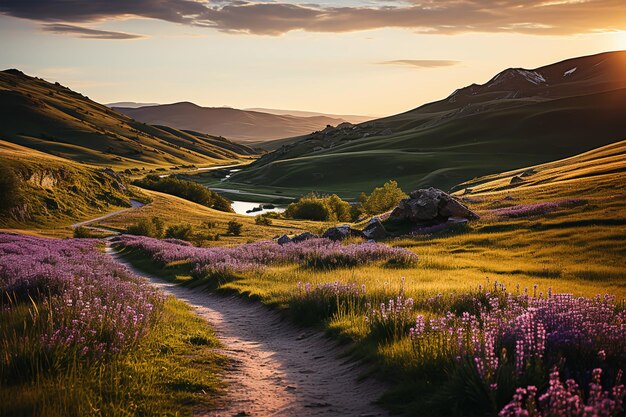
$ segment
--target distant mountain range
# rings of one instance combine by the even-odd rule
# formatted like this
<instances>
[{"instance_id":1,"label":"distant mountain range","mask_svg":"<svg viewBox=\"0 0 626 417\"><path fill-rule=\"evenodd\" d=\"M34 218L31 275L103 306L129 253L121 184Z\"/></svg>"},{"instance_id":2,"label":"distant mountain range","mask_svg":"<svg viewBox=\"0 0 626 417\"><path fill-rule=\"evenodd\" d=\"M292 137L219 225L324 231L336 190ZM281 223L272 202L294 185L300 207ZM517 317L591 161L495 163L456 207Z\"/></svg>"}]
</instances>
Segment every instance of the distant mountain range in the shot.
<instances>
[{"instance_id":1,"label":"distant mountain range","mask_svg":"<svg viewBox=\"0 0 626 417\"><path fill-rule=\"evenodd\" d=\"M445 99L424 105L408 112L359 124L324 129L302 137L277 141L267 145L277 149L231 177L231 182L298 189L317 189L349 196L381 184L385 179L395 179L407 190L423 186L447 188L471 178L564 158L621 140L626 138L626 50L576 58L531 70L514 68L504 70L482 85L474 84L457 90Z\"/></svg>"},{"instance_id":2,"label":"distant mountain range","mask_svg":"<svg viewBox=\"0 0 626 417\"><path fill-rule=\"evenodd\" d=\"M119 107L136 108L148 106L156 106L161 104L159 103L150 103L130 102L116 102L112 103L108 103L104 105L111 108L115 107Z\"/></svg>"},{"instance_id":3,"label":"distant mountain range","mask_svg":"<svg viewBox=\"0 0 626 417\"><path fill-rule=\"evenodd\" d=\"M243 110L250 111L254 111L268 113L278 115L290 115L298 117L314 117L318 116L327 117L340 120L343 122L347 122L356 124L368 121L377 118L373 116L353 115L341 115L325 113L306 111L290 110L286 110L262 108L247 108Z\"/></svg>"},{"instance_id":4,"label":"distant mountain range","mask_svg":"<svg viewBox=\"0 0 626 417\"><path fill-rule=\"evenodd\" d=\"M0 72L0 139L46 153L80 162L103 166L124 167L149 167L191 164L203 164L237 160L258 153L249 147L231 142L223 138L196 132L142 123L115 111L61 85L26 75L18 70L13 69Z\"/></svg>"},{"instance_id":5,"label":"distant mountain range","mask_svg":"<svg viewBox=\"0 0 626 417\"><path fill-rule=\"evenodd\" d=\"M328 125L337 125L349 120L362 120L368 118L360 116L334 116L316 113L266 109L252 110L243 110L226 107L202 107L190 102L180 102L171 104L134 107L136 106L113 107L114 110L145 123L168 126L180 129L187 129L225 137L234 141L258 145L267 140L299 136L324 128Z\"/></svg>"}]
</instances>

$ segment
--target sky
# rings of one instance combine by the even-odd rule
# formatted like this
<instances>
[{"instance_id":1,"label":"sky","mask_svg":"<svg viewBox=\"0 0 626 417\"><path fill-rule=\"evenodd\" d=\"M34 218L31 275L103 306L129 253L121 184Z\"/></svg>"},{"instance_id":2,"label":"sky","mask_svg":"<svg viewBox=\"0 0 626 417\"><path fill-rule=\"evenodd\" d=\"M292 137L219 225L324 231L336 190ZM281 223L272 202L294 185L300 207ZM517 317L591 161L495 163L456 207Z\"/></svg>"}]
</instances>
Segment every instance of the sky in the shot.
<instances>
[{"instance_id":1,"label":"sky","mask_svg":"<svg viewBox=\"0 0 626 417\"><path fill-rule=\"evenodd\" d=\"M456 89L474 83L483 83L502 70L511 67L534 68L573 57L626 48L626 0L285 0L263 1L231 0L0 0L0 69L17 68L28 74L65 85L101 103L124 101L163 103L189 101L205 106L258 107L378 116L395 114L444 97Z\"/></svg>"}]
</instances>

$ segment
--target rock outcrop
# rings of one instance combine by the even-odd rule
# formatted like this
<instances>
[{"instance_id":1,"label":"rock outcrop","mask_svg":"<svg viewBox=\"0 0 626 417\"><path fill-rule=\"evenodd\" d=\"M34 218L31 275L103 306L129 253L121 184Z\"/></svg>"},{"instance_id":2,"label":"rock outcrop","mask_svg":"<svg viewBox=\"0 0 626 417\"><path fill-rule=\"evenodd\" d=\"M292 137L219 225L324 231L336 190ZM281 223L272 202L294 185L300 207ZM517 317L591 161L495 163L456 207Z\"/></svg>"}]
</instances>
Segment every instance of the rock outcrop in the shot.
<instances>
[{"instance_id":1,"label":"rock outcrop","mask_svg":"<svg viewBox=\"0 0 626 417\"><path fill-rule=\"evenodd\" d=\"M325 231L322 237L335 241L339 241L344 240L350 237L364 237L363 234L360 230L354 229L347 225L342 225L340 226L332 227Z\"/></svg>"},{"instance_id":2,"label":"rock outcrop","mask_svg":"<svg viewBox=\"0 0 626 417\"><path fill-rule=\"evenodd\" d=\"M295 236L290 240L294 243L298 243L311 239L320 237L318 235L308 232L304 232L300 234Z\"/></svg>"},{"instance_id":3,"label":"rock outcrop","mask_svg":"<svg viewBox=\"0 0 626 417\"><path fill-rule=\"evenodd\" d=\"M362 232L365 238L369 240L380 240L386 238L388 234L382 222L378 217L373 217L368 223L365 227Z\"/></svg>"},{"instance_id":4,"label":"rock outcrop","mask_svg":"<svg viewBox=\"0 0 626 417\"><path fill-rule=\"evenodd\" d=\"M427 189L421 189L411 192L408 198L400 201L399 205L393 210L389 218L396 221L406 221L418 224L430 225L447 222L451 218L455 218L471 220L475 220L480 217L454 198L441 190L432 187Z\"/></svg>"}]
</instances>

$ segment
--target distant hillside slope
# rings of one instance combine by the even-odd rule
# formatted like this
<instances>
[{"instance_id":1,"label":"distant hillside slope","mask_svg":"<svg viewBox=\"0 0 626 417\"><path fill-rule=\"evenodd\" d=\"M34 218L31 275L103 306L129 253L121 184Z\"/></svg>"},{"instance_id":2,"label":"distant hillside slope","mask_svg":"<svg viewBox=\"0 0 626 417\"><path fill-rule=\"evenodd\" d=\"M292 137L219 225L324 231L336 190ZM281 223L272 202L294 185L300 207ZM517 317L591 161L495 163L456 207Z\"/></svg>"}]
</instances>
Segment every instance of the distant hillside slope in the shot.
<instances>
[{"instance_id":1,"label":"distant hillside slope","mask_svg":"<svg viewBox=\"0 0 626 417\"><path fill-rule=\"evenodd\" d=\"M34 149L80 162L103 166L123 167L204 164L237 160L256 153L251 148L233 143L223 138L172 129L165 129L140 123L57 83L53 84L41 79L28 76L17 70L0 71L0 139Z\"/></svg>"},{"instance_id":2,"label":"distant hillside slope","mask_svg":"<svg viewBox=\"0 0 626 417\"><path fill-rule=\"evenodd\" d=\"M553 189L556 185L569 190L569 195L584 198L592 192L597 194L605 184L611 184L610 191L622 193L621 198L626 198L626 157L626 140L624 140L571 157L539 165L482 177L465 182L455 187L457 194L462 195L482 194L509 190L518 194L524 191L528 193L539 188ZM604 193L608 197L620 197L615 195Z\"/></svg>"},{"instance_id":3,"label":"distant hillside slope","mask_svg":"<svg viewBox=\"0 0 626 417\"><path fill-rule=\"evenodd\" d=\"M409 112L357 125L319 131L295 141L282 141L279 149L263 157L231 178L232 182L290 188L316 189L352 195L359 189L368 190L388 179L396 179L405 190L431 185L446 189L470 178L567 157L626 138L626 51L576 58L532 70L506 69L483 85L473 85L457 90L444 100L424 105Z\"/></svg>"},{"instance_id":4,"label":"distant hillside slope","mask_svg":"<svg viewBox=\"0 0 626 417\"><path fill-rule=\"evenodd\" d=\"M145 123L170 126L179 129L188 129L226 137L235 141L244 143L251 142L258 142L270 139L276 139L303 135L324 128L328 125L336 125L345 121L340 118L330 117L323 115L304 117L300 116L272 114L256 111L249 111L223 107L212 108L199 106L189 102L152 106L143 106L138 108L118 107L113 109Z\"/></svg>"}]
</instances>

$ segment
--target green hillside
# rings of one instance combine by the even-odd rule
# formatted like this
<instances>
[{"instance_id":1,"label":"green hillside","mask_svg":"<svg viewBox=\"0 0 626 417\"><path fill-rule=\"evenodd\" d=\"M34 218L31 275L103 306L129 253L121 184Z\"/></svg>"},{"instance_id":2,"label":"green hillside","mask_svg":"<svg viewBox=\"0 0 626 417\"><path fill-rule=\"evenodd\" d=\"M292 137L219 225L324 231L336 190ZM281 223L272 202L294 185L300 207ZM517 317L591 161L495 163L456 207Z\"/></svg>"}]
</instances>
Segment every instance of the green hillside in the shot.
<instances>
[{"instance_id":1,"label":"green hillside","mask_svg":"<svg viewBox=\"0 0 626 417\"><path fill-rule=\"evenodd\" d=\"M53 84L41 79L28 76L17 70L0 71L0 139L46 153L88 164L121 168L169 166L188 164L213 164L240 160L256 153L251 148L233 143L223 138L193 132L142 124L57 83Z\"/></svg>"},{"instance_id":2,"label":"green hillside","mask_svg":"<svg viewBox=\"0 0 626 417\"><path fill-rule=\"evenodd\" d=\"M36 151L25 147L0 140L0 193L2 200L0 215L0 228L46 228L62 228L78 220L82 220L116 210L130 207L130 197L137 197L135 192L124 177L118 175L111 170L88 166Z\"/></svg>"},{"instance_id":3,"label":"green hillside","mask_svg":"<svg viewBox=\"0 0 626 417\"><path fill-rule=\"evenodd\" d=\"M379 185L381 178L396 179L405 190L429 185L447 189L467 179L567 157L626 138L626 119L622 111L626 106L626 51L576 58L533 70L509 69L502 72L483 85L473 85L456 91L446 99L425 105L406 113L357 125L349 125L317 132L305 137L280 141L281 147L231 177L231 188L260 185L285 189L315 189L350 197Z\"/></svg>"}]
</instances>

